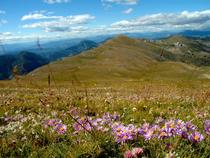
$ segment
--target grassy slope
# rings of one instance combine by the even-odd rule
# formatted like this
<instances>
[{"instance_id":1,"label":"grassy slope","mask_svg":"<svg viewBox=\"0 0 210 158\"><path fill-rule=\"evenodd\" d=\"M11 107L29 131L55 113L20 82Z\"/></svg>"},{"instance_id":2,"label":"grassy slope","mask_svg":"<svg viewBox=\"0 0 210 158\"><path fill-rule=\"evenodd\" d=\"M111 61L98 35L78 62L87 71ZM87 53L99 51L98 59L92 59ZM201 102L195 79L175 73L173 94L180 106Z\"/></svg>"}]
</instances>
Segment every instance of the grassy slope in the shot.
<instances>
[{"instance_id":1,"label":"grassy slope","mask_svg":"<svg viewBox=\"0 0 210 158\"><path fill-rule=\"evenodd\" d=\"M210 48L208 44L208 42L206 42L197 38L193 38L180 36L172 36L172 37L158 41L157 44L164 48L165 49L171 52L175 55L177 60L185 63L189 63L193 64L197 66L210 66ZM176 44L180 43L179 44L179 45Z\"/></svg>"},{"instance_id":2,"label":"grassy slope","mask_svg":"<svg viewBox=\"0 0 210 158\"><path fill-rule=\"evenodd\" d=\"M147 42L142 41L144 40L131 39L124 36L121 36L109 41L95 49L89 51L73 57L64 58L64 60L55 62L50 64L50 67L46 66L40 68L29 74L26 78L30 78L41 81L46 81L48 73L51 71L56 81L61 83L66 81L69 82L73 80L85 81L92 82L125 81L157 81L155 80L164 81L174 81L191 80L195 80L201 77L203 73L200 68L182 63L173 61L173 54L169 52L163 52L164 55L161 59L160 55L161 51L161 47L153 43ZM163 57L166 56L172 60L167 60Z\"/></svg>"}]
</instances>

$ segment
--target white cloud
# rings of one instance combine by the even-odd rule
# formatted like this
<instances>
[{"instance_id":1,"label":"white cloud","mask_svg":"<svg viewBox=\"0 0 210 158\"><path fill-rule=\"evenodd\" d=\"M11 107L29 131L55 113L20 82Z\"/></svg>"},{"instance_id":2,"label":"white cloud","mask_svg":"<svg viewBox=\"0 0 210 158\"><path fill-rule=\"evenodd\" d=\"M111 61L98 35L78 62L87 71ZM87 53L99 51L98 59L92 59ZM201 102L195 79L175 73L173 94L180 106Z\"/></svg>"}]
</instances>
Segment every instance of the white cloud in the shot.
<instances>
[{"instance_id":1,"label":"white cloud","mask_svg":"<svg viewBox=\"0 0 210 158\"><path fill-rule=\"evenodd\" d=\"M44 0L44 2L49 4L62 3L68 3L70 1L68 0Z\"/></svg>"},{"instance_id":2,"label":"white cloud","mask_svg":"<svg viewBox=\"0 0 210 158\"><path fill-rule=\"evenodd\" d=\"M63 17L64 16L59 16L55 17L58 19L49 21L43 21L30 24L26 24L21 27L26 28L39 28L43 29L47 32L52 32L52 31L56 32L60 32L72 30L72 26L84 24L86 24L91 20L95 19L95 17L88 14L84 14L82 15L69 16Z\"/></svg>"},{"instance_id":3,"label":"white cloud","mask_svg":"<svg viewBox=\"0 0 210 158\"><path fill-rule=\"evenodd\" d=\"M79 26L67 27L61 27L53 26L48 28L44 31L49 32L74 32L81 33L88 30L88 27L83 26Z\"/></svg>"},{"instance_id":4,"label":"white cloud","mask_svg":"<svg viewBox=\"0 0 210 158\"><path fill-rule=\"evenodd\" d=\"M123 11L124 14L131 14L129 13L133 12L133 8L129 8L129 9Z\"/></svg>"},{"instance_id":5,"label":"white cloud","mask_svg":"<svg viewBox=\"0 0 210 158\"><path fill-rule=\"evenodd\" d=\"M162 13L149 15L143 16L133 20L124 20L117 22L113 23L111 26L112 28L124 30L138 30L151 31L151 29L155 31L156 30L176 30L197 29L202 28L207 26L210 27L210 10L206 10L204 11L200 11L190 12L186 11L179 13Z\"/></svg>"},{"instance_id":6,"label":"white cloud","mask_svg":"<svg viewBox=\"0 0 210 158\"><path fill-rule=\"evenodd\" d=\"M161 13L148 15L139 17L135 19L129 19L120 21L110 24L99 26L86 27L90 20L94 19L95 17L88 14L81 15L69 16L64 17L62 16L57 19L48 19L45 21L41 21L29 24L22 25L25 28L41 28L46 32L41 32L40 35L35 34L29 35L16 35L8 36L4 39L10 40L14 39L17 41L19 37L20 40L24 39L33 40L40 36L40 38L67 38L71 37L71 38L91 36L97 35L125 33L139 32L146 33L150 32L173 31L196 30L202 30L200 29L210 28L210 10L206 10L202 11L198 11L190 12L186 11L178 13ZM46 16L52 16L47 14L41 13Z\"/></svg>"},{"instance_id":7,"label":"white cloud","mask_svg":"<svg viewBox=\"0 0 210 158\"><path fill-rule=\"evenodd\" d=\"M65 37L63 34L59 34L55 33L54 34L50 33L49 34L47 33L43 34L45 33L40 33L26 34L20 33L22 32L14 33L14 34L10 32L0 32L0 41L4 43L5 44L9 43L30 42L28 41L33 42L37 42L37 37L38 37L43 41L48 41L54 39L66 38Z\"/></svg>"},{"instance_id":8,"label":"white cloud","mask_svg":"<svg viewBox=\"0 0 210 158\"><path fill-rule=\"evenodd\" d=\"M32 20L47 19L57 19L62 17L60 16L54 16L50 15L54 13L51 12L48 12L44 10L42 11L36 11L23 16L21 19L23 21L28 20Z\"/></svg>"},{"instance_id":9,"label":"white cloud","mask_svg":"<svg viewBox=\"0 0 210 158\"><path fill-rule=\"evenodd\" d=\"M103 4L104 3L112 3L117 4L130 5L136 5L137 4L139 0L101 0Z\"/></svg>"},{"instance_id":10,"label":"white cloud","mask_svg":"<svg viewBox=\"0 0 210 158\"><path fill-rule=\"evenodd\" d=\"M208 28L210 28L210 10L204 10L206 11L189 12L185 11L180 13L168 13L170 14L163 13L148 15L139 17L139 18L131 20L124 20L108 25L92 28L90 28L81 32L81 35L85 36L92 35L115 34L122 33L133 33L137 32L142 33L156 32L167 31L175 31L194 30L198 30ZM68 32L72 33L73 36L73 32Z\"/></svg>"},{"instance_id":11,"label":"white cloud","mask_svg":"<svg viewBox=\"0 0 210 158\"><path fill-rule=\"evenodd\" d=\"M10 32L0 32L0 36L11 36L13 34Z\"/></svg>"}]
</instances>

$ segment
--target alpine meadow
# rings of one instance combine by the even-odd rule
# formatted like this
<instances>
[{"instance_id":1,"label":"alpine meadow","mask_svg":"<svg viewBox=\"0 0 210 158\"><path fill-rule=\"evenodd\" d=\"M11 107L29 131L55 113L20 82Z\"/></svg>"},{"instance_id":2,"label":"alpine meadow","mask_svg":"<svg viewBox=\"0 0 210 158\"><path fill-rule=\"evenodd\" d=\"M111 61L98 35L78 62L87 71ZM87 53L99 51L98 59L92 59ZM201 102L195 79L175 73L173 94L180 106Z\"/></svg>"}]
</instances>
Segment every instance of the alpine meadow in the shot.
<instances>
[{"instance_id":1,"label":"alpine meadow","mask_svg":"<svg viewBox=\"0 0 210 158\"><path fill-rule=\"evenodd\" d=\"M5 1L1 0L0 5L0 158L120 158L210 158L210 6L210 2L193 0L168 0L90 0L41 0L9 0Z\"/></svg>"}]
</instances>

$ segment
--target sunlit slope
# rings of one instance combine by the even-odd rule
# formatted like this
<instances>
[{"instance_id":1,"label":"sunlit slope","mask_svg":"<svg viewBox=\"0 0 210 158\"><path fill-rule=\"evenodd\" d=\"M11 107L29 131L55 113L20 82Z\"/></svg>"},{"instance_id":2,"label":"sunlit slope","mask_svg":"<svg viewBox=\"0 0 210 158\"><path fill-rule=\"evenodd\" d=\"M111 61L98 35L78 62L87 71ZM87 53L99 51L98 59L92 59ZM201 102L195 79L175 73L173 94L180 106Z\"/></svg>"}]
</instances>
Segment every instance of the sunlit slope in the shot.
<instances>
[{"instance_id":1,"label":"sunlit slope","mask_svg":"<svg viewBox=\"0 0 210 158\"><path fill-rule=\"evenodd\" d=\"M206 41L198 38L194 38L179 36L173 36L166 39L158 41L157 44L159 45L166 50L167 50L173 53L176 57L177 61L180 61L189 64L193 64L197 66L210 66L210 47Z\"/></svg>"},{"instance_id":2,"label":"sunlit slope","mask_svg":"<svg viewBox=\"0 0 210 158\"><path fill-rule=\"evenodd\" d=\"M74 80L85 81L111 81L113 80L118 81L127 80L125 81L140 80L182 80L195 79L200 78L203 72L198 68L194 66L175 61L176 57L172 53L165 51L160 47L154 43L142 40L132 39L124 36L120 36L108 41L104 44L99 47L72 57L68 57L63 60L52 63L48 66L42 67L34 71L27 76L38 80L47 80L49 72L53 74L53 78L57 81L70 81Z\"/></svg>"}]
</instances>

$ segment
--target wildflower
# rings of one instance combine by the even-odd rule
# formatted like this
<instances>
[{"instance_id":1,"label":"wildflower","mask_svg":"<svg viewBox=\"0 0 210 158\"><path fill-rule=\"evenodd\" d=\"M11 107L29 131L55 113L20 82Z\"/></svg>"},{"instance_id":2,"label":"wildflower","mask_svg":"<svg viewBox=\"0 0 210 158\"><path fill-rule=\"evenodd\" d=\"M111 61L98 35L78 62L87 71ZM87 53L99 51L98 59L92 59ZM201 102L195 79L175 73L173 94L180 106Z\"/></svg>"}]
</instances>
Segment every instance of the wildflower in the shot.
<instances>
[{"instance_id":1,"label":"wildflower","mask_svg":"<svg viewBox=\"0 0 210 158\"><path fill-rule=\"evenodd\" d=\"M151 140L149 139L153 138L153 133L154 133L153 129L149 129L143 136L144 136L145 140Z\"/></svg>"},{"instance_id":2,"label":"wildflower","mask_svg":"<svg viewBox=\"0 0 210 158\"><path fill-rule=\"evenodd\" d=\"M174 136L176 133L176 126L175 122L171 120L171 121L166 122L163 128L163 129L166 133L168 137Z\"/></svg>"},{"instance_id":3,"label":"wildflower","mask_svg":"<svg viewBox=\"0 0 210 158\"><path fill-rule=\"evenodd\" d=\"M135 135L138 133L136 132L137 130L134 125L131 125L131 124L127 126L123 126L125 125L115 123L112 127L112 131L117 142L119 143L123 143L130 140L133 140Z\"/></svg>"},{"instance_id":4,"label":"wildflower","mask_svg":"<svg viewBox=\"0 0 210 158\"><path fill-rule=\"evenodd\" d=\"M55 130L56 131L60 134L65 134L65 133L67 130L67 126L63 124L60 123L56 125Z\"/></svg>"},{"instance_id":5,"label":"wildflower","mask_svg":"<svg viewBox=\"0 0 210 158\"><path fill-rule=\"evenodd\" d=\"M151 126L147 123L145 123L142 125L143 126L139 128L138 131L139 134L142 135L146 134L150 127Z\"/></svg>"},{"instance_id":6,"label":"wildflower","mask_svg":"<svg viewBox=\"0 0 210 158\"><path fill-rule=\"evenodd\" d=\"M183 128L185 125L184 121L183 121L179 119L175 121L177 129L178 128Z\"/></svg>"},{"instance_id":7,"label":"wildflower","mask_svg":"<svg viewBox=\"0 0 210 158\"><path fill-rule=\"evenodd\" d=\"M136 112L137 110L136 106L135 108L134 106L132 109L133 112Z\"/></svg>"},{"instance_id":8,"label":"wildflower","mask_svg":"<svg viewBox=\"0 0 210 158\"><path fill-rule=\"evenodd\" d=\"M181 120L176 120L175 123L176 121L176 126L175 131L176 135L182 136L184 131L184 135L185 134L187 130L185 122Z\"/></svg>"},{"instance_id":9,"label":"wildflower","mask_svg":"<svg viewBox=\"0 0 210 158\"><path fill-rule=\"evenodd\" d=\"M168 136L166 132L165 131L161 131L158 137L160 139L166 138Z\"/></svg>"},{"instance_id":10,"label":"wildflower","mask_svg":"<svg viewBox=\"0 0 210 158\"><path fill-rule=\"evenodd\" d=\"M210 120L206 120L204 123L204 127L206 134L210 136Z\"/></svg>"},{"instance_id":11,"label":"wildflower","mask_svg":"<svg viewBox=\"0 0 210 158\"><path fill-rule=\"evenodd\" d=\"M50 119L45 122L45 127L49 126L53 127L62 122L61 120L55 119Z\"/></svg>"},{"instance_id":12,"label":"wildflower","mask_svg":"<svg viewBox=\"0 0 210 158\"><path fill-rule=\"evenodd\" d=\"M131 151L129 150L124 153L124 158L135 158L135 157Z\"/></svg>"},{"instance_id":13,"label":"wildflower","mask_svg":"<svg viewBox=\"0 0 210 158\"><path fill-rule=\"evenodd\" d=\"M119 120L120 116L117 112L113 112L115 113L112 115L112 118L114 121Z\"/></svg>"},{"instance_id":14,"label":"wildflower","mask_svg":"<svg viewBox=\"0 0 210 158\"><path fill-rule=\"evenodd\" d=\"M187 129L187 131L195 131L196 127L197 126L193 125L190 121L188 122L186 122L185 126Z\"/></svg>"},{"instance_id":15,"label":"wildflower","mask_svg":"<svg viewBox=\"0 0 210 158\"><path fill-rule=\"evenodd\" d=\"M143 153L143 149L138 147L139 148L133 148L131 152L132 152L132 155L136 156L134 157L138 157Z\"/></svg>"},{"instance_id":16,"label":"wildflower","mask_svg":"<svg viewBox=\"0 0 210 158\"><path fill-rule=\"evenodd\" d=\"M188 136L188 139L194 143L196 143L200 142L204 139L203 135L198 132L194 132Z\"/></svg>"},{"instance_id":17,"label":"wildflower","mask_svg":"<svg viewBox=\"0 0 210 158\"><path fill-rule=\"evenodd\" d=\"M87 131L91 131L92 129L91 124L90 126L91 119L89 118L82 117L76 120L78 121L74 123L73 126L74 130L77 132L85 130Z\"/></svg>"},{"instance_id":18,"label":"wildflower","mask_svg":"<svg viewBox=\"0 0 210 158\"><path fill-rule=\"evenodd\" d=\"M188 133L186 131L182 131L181 133L181 137L187 139L188 137Z\"/></svg>"}]
</instances>

